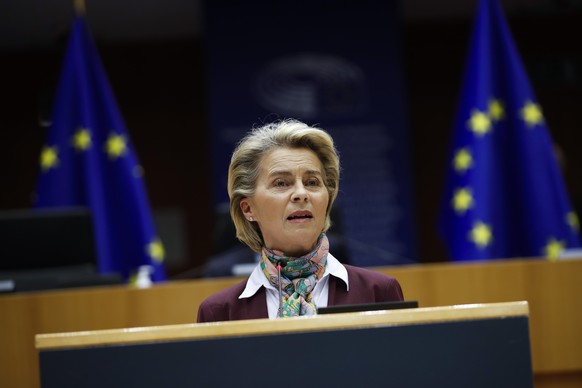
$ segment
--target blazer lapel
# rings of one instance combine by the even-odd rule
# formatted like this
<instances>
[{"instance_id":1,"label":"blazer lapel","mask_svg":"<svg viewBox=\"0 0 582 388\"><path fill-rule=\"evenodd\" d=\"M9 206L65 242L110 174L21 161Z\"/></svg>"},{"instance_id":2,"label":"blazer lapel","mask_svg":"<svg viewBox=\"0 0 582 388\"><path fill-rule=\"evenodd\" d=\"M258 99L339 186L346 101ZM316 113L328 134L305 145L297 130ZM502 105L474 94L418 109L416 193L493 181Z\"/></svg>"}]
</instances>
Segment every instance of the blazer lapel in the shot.
<instances>
[{"instance_id":1,"label":"blazer lapel","mask_svg":"<svg viewBox=\"0 0 582 388\"><path fill-rule=\"evenodd\" d=\"M239 319L255 319L268 318L268 312L266 298L266 292L264 287L261 287L256 293L256 294L249 298L243 299L244 303Z\"/></svg>"},{"instance_id":2,"label":"blazer lapel","mask_svg":"<svg viewBox=\"0 0 582 388\"><path fill-rule=\"evenodd\" d=\"M348 292L347 292L345 284L342 280L330 275L328 285L328 306L331 306L345 304L347 303Z\"/></svg>"}]
</instances>

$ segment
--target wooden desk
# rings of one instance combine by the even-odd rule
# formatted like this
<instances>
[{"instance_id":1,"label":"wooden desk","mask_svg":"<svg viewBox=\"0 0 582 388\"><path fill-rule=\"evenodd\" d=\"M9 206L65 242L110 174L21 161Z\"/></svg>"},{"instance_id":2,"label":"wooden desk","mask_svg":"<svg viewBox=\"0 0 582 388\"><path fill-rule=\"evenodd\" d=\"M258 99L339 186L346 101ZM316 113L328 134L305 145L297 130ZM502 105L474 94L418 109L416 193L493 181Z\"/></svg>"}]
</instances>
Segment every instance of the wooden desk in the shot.
<instances>
[{"instance_id":1,"label":"wooden desk","mask_svg":"<svg viewBox=\"0 0 582 388\"><path fill-rule=\"evenodd\" d=\"M432 386L488 388L493 386L502 388L533 387L527 302L503 303L466 305L289 318L284 320L258 320L176 325L83 332L37 335L36 342L39 353L42 386L47 388L156 387L171 385L177 387L227 387L245 385L270 388L276 380L278 387L296 387L299 380L317 387L374 387L386 385L420 387ZM317 359L314 365L302 361L301 355ZM300 376L292 369L294 364L310 365L300 369ZM257 374L257 365L267 366Z\"/></svg>"},{"instance_id":2,"label":"wooden desk","mask_svg":"<svg viewBox=\"0 0 582 388\"><path fill-rule=\"evenodd\" d=\"M507 261L461 264L438 264L380 268L376 270L397 277L402 285L406 299L418 300L421 307L445 306L457 304L507 302L524 300L529 302L531 345L536 387L553 386L582 386L582 280L582 260L571 260L552 263L544 260L515 260ZM131 289L121 286L0 296L0 387L39 387L38 357L34 345L34 334L179 324L195 322L199 303L208 296L241 280L236 278L171 282L145 290Z\"/></svg>"}]
</instances>

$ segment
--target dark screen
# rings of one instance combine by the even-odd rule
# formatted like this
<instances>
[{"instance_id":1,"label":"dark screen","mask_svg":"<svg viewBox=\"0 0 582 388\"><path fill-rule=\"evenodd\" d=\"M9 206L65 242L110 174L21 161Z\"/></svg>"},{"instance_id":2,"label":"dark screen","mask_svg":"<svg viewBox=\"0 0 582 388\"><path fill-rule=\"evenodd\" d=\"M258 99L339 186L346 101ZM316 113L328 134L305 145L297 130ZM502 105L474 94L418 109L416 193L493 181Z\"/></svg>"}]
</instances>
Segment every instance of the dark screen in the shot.
<instances>
[{"instance_id":1,"label":"dark screen","mask_svg":"<svg viewBox=\"0 0 582 388\"><path fill-rule=\"evenodd\" d=\"M351 312L373 311L386 310L398 309L411 308L418 308L418 301L389 301L387 302L372 303L362 304L351 304L322 307L317 309L317 313L320 314L344 313Z\"/></svg>"},{"instance_id":2,"label":"dark screen","mask_svg":"<svg viewBox=\"0 0 582 388\"><path fill-rule=\"evenodd\" d=\"M0 272L10 271L31 270L60 267L65 267L90 264L96 266L96 255L92 221L90 211L81 207L71 209L31 209L0 212Z\"/></svg>"}]
</instances>

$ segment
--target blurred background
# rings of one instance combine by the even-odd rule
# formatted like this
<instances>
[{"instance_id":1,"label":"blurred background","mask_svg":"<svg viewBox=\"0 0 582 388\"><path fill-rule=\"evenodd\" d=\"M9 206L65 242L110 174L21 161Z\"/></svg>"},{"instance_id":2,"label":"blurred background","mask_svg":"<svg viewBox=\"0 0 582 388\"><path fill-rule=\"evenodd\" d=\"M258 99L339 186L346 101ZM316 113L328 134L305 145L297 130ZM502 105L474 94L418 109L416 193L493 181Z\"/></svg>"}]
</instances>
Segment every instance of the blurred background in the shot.
<instances>
[{"instance_id":1,"label":"blurred background","mask_svg":"<svg viewBox=\"0 0 582 388\"><path fill-rule=\"evenodd\" d=\"M226 157L214 140L220 116L228 117L236 101L217 106L217 96L212 94L218 55L214 50L222 44L216 36L237 38L237 31L227 17L221 26L221 7L243 9L246 2L226 1L205 4L202 0L96 1L87 0L87 20L140 161L145 170L145 181L157 228L166 247L166 269L170 277L199 276L208 259L225 249L226 239L217 236L225 229L215 187L220 180L213 168L217 157ZM398 72L389 75L400 82L394 92L401 98L395 113L405 139L402 171L407 173L407 226L410 230L408 258L421 263L447 261L447 253L437 234L437 218L448 160L447 156L471 34L477 2L462 0L403 0L387 7L390 29L378 22L378 31L389 35L391 64L396 63ZM3 150L0 154L0 211L32 207L39 166L38 157L47 134L53 100L62 64L73 13L72 1L11 0L0 3L0 125ZM518 49L542 108L562 164L566 185L574 206L579 212L582 195L582 156L579 150L582 130L578 114L582 105L582 0L501 0ZM319 1L318 11L346 5L357 8L359 1ZM241 24L254 34L264 34L260 18L245 23L244 13L240 13ZM314 17L320 29L343 30L326 17ZM228 73L236 75L236 67L240 65L236 57L220 63ZM245 123L248 127L269 119L267 114L251 116ZM361 25L366 25L366 14L353 13L353 18ZM301 20L297 17L292 25L280 22L281 27L301 27ZM249 40L248 55L260 50ZM293 4L281 1L268 3L285 8ZM325 120L312 121L307 117L306 122L325 124ZM380 1L364 1L377 7ZM248 2L258 7L265 2Z\"/></svg>"}]
</instances>

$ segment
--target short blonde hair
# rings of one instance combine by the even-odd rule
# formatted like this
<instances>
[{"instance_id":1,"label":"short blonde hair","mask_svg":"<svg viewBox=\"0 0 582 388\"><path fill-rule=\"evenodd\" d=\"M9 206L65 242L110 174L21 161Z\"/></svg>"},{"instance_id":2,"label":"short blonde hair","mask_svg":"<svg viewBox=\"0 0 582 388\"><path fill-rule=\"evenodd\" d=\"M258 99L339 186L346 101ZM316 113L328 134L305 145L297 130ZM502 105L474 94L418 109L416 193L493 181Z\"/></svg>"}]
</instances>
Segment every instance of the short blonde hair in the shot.
<instances>
[{"instance_id":1,"label":"short blonde hair","mask_svg":"<svg viewBox=\"0 0 582 388\"><path fill-rule=\"evenodd\" d=\"M326 219L323 231L327 231L331 225L330 211L338 193L340 169L339 164L339 157L331 137L327 132L319 128L309 126L299 121L289 119L272 123L252 129L239 143L232 155L228 173L228 192L230 200L230 213L236 229L236 237L256 252L260 252L264 244L263 236L257 224L249 221L245 218L240 205L242 199L252 197L255 193L257 180L260 174L260 163L264 156L271 151L278 148L290 148L294 149L303 148L313 151L317 156L323 167L322 176L329 195L329 200L326 211Z\"/></svg>"}]
</instances>

